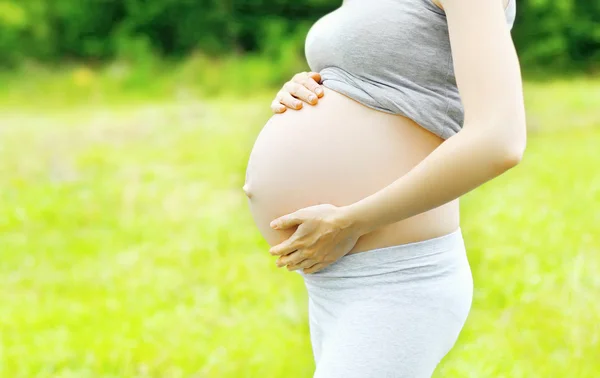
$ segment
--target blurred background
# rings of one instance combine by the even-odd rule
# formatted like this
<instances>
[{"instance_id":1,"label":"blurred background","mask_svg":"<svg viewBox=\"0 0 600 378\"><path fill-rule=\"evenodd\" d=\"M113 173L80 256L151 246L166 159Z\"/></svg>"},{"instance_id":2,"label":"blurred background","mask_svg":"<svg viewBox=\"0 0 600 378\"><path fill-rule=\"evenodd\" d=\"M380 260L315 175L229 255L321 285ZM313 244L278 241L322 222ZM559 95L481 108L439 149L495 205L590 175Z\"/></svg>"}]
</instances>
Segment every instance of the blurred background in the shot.
<instances>
[{"instance_id":1,"label":"blurred background","mask_svg":"<svg viewBox=\"0 0 600 378\"><path fill-rule=\"evenodd\" d=\"M249 213L242 189L248 156L256 136L270 116L269 105L277 89L296 72L308 70L302 47L310 24L340 5L340 0L0 0L0 377L310 377L314 367L309 337L305 288L300 276L277 268ZM587 0L517 0L518 15L513 33L525 79L529 141L523 164L466 196L462 202L462 223L476 286L472 312L456 346L439 367L435 377L600 377L600 173L600 2Z\"/></svg>"}]
</instances>

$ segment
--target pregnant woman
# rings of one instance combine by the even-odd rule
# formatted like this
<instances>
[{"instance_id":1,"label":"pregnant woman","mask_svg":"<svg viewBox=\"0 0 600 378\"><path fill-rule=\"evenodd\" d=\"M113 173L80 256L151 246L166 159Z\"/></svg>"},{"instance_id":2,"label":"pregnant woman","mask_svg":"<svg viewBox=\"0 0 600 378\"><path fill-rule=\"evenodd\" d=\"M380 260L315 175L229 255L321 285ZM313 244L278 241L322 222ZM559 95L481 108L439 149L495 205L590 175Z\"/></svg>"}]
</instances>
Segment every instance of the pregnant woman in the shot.
<instances>
[{"instance_id":1,"label":"pregnant woman","mask_svg":"<svg viewBox=\"0 0 600 378\"><path fill-rule=\"evenodd\" d=\"M297 75L282 88L272 106L275 112L259 134L249 158L244 188L256 225L268 243L278 266L299 273L307 286L309 324L317 378L339 378L430 377L440 361L454 345L468 315L472 303L473 282L459 223L458 197L512 168L521 160L527 140L519 63L510 34L515 14L515 0L345 0L339 8L319 20L308 33L305 46L308 63L313 73Z\"/></svg>"}]
</instances>

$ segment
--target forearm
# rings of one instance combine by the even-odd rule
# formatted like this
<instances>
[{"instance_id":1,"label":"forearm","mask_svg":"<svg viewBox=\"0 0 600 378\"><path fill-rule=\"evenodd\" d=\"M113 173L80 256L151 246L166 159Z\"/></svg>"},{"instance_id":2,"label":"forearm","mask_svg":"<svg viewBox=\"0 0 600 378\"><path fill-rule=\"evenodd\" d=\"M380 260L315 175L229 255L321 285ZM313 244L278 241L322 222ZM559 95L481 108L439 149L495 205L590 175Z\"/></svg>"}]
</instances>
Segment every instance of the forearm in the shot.
<instances>
[{"instance_id":1,"label":"forearm","mask_svg":"<svg viewBox=\"0 0 600 378\"><path fill-rule=\"evenodd\" d=\"M518 59L506 22L504 9L500 1L458 0L440 0L446 13L455 76L464 110L464 123L461 131L447 140L410 171L383 189L355 203L341 208L339 212L341 223L354 229L357 234L364 234L402 220L438 207L455 199L508 170L519 162L525 147L526 133L521 77Z\"/></svg>"},{"instance_id":2,"label":"forearm","mask_svg":"<svg viewBox=\"0 0 600 378\"><path fill-rule=\"evenodd\" d=\"M499 142L495 136L486 133L481 129L470 132L464 130L443 143L420 163L407 173L386 187L367 197L342 209L343 217L363 234L373 231L386 225L391 224L438 207L455 199L508 170L517 164L524 148L508 147L509 143Z\"/></svg>"}]
</instances>

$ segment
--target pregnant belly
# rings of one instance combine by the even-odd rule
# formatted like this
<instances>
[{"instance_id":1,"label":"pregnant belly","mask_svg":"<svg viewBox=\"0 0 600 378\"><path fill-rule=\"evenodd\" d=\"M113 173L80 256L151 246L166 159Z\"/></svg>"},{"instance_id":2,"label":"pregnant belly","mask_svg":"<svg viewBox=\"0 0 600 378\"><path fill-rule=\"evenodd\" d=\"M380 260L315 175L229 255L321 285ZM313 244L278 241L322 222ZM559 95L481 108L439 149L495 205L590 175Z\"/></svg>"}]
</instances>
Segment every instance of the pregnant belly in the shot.
<instances>
[{"instance_id":1,"label":"pregnant belly","mask_svg":"<svg viewBox=\"0 0 600 378\"><path fill-rule=\"evenodd\" d=\"M260 132L249 157L244 188L252 215L260 232L270 245L278 244L289 237L295 230L275 231L269 227L270 221L278 217L312 205L328 203L338 206L348 205L376 192L402 176L423 159L442 142L440 138L419 126L407 118L376 111L325 87L325 94L316 106L305 105L300 111L288 110L284 113L272 116ZM351 253L377 248L423 240L453 232L458 226L458 202L454 201L430 211L382 228L360 238Z\"/></svg>"}]
</instances>

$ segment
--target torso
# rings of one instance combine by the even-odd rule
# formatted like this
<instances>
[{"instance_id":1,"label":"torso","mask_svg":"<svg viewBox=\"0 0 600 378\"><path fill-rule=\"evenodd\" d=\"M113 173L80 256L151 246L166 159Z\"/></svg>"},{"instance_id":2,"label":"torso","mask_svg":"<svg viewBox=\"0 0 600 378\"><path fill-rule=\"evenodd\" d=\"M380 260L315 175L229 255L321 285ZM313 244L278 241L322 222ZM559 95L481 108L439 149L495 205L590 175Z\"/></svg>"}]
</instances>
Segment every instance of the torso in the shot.
<instances>
[{"instance_id":1,"label":"torso","mask_svg":"<svg viewBox=\"0 0 600 378\"><path fill-rule=\"evenodd\" d=\"M365 197L390 184L415 166L440 144L443 140L404 117L380 112L367 107L345 96L326 88L324 96L316 106L305 105L301 111L289 110L282 114L272 116L259 134L250 156L246 173L246 183L244 189L249 196L248 203L257 226L269 245L278 244L289 237L295 230L275 231L269 227L270 221L278 217L312 205L328 203L338 206L348 205ZM440 207L375 231L360 238L350 254L377 248L413 242L447 234L455 230L459 223L458 199Z\"/></svg>"},{"instance_id":2,"label":"torso","mask_svg":"<svg viewBox=\"0 0 600 378\"><path fill-rule=\"evenodd\" d=\"M390 184L413 168L446 139L457 133L462 125L462 109L452 68L448 28L444 13L431 0L379 0L375 1L345 0L342 7L318 20L307 35L306 46L307 60L312 70L321 72L325 94L316 106L306 105L299 111L290 110L272 117L260 132L249 159L244 189L247 193L252 214L260 231L270 245L278 244L288 238L295 230L275 231L268 226L271 220L305 207L326 203L342 206L361 200ZM362 236L350 253L424 240L447 234L457 229L459 224L458 199L437 208ZM514 18L514 0L504 0L512 5L507 11L507 22L511 25Z\"/></svg>"}]
</instances>

